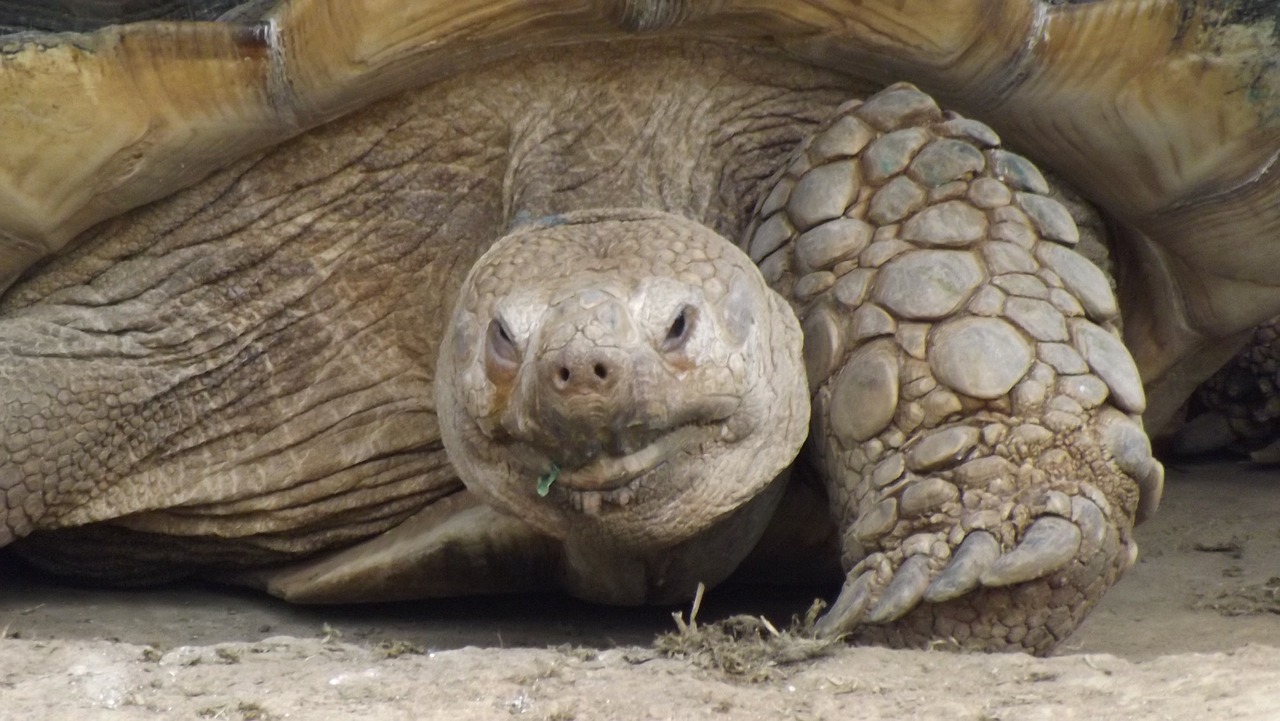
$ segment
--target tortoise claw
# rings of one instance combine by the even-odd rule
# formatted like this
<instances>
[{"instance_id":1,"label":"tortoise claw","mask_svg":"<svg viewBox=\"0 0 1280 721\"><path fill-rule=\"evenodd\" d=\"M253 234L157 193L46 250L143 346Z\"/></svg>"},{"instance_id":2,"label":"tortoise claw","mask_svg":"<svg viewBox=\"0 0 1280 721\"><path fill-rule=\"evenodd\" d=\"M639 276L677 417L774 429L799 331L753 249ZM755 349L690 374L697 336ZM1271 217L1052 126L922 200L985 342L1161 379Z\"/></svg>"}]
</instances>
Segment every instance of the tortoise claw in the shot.
<instances>
[{"instance_id":1,"label":"tortoise claw","mask_svg":"<svg viewBox=\"0 0 1280 721\"><path fill-rule=\"evenodd\" d=\"M993 535L986 531L974 531L968 535L958 548L951 561L939 576L930 583L924 594L924 600L933 603L948 601L968 593L979 586L981 576L1000 556L999 543Z\"/></svg>"},{"instance_id":2,"label":"tortoise claw","mask_svg":"<svg viewBox=\"0 0 1280 721\"><path fill-rule=\"evenodd\" d=\"M980 577L981 584L988 587L1006 586L1028 581L1048 575L1060 569L1074 558L1081 544L1082 534L1080 529L1074 522L1054 516L1045 516L1033 522L1027 530L1018 546L995 561Z\"/></svg>"},{"instance_id":3,"label":"tortoise claw","mask_svg":"<svg viewBox=\"0 0 1280 721\"><path fill-rule=\"evenodd\" d=\"M914 555L903 562L866 618L867 623L876 624L889 623L897 620L913 609L920 601L930 583L931 572L929 557L922 555Z\"/></svg>"},{"instance_id":4,"label":"tortoise claw","mask_svg":"<svg viewBox=\"0 0 1280 721\"><path fill-rule=\"evenodd\" d=\"M1087 556L1091 555L1102 547L1106 537L1107 529L1107 521L1105 515L1095 502L1083 497L1074 497L1071 501L1071 520L1078 526L1082 534L1080 554Z\"/></svg>"},{"instance_id":5,"label":"tortoise claw","mask_svg":"<svg viewBox=\"0 0 1280 721\"><path fill-rule=\"evenodd\" d=\"M835 638L850 632L862 621L870 602L874 572L869 570L863 573L850 583L846 584L828 612L821 617L815 625L815 634L820 638Z\"/></svg>"},{"instance_id":6,"label":"tortoise claw","mask_svg":"<svg viewBox=\"0 0 1280 721\"><path fill-rule=\"evenodd\" d=\"M1152 516L1156 511L1162 498L1164 482L1164 466L1157 461L1152 460L1143 474L1137 478L1140 492L1139 502L1135 517L1135 524L1143 522Z\"/></svg>"},{"instance_id":7,"label":"tortoise claw","mask_svg":"<svg viewBox=\"0 0 1280 721\"><path fill-rule=\"evenodd\" d=\"M1149 440L1139 423L1114 409L1108 409L1098 414L1103 438L1117 466L1139 484L1139 503L1136 513L1136 523L1141 523L1155 513L1162 497L1164 474L1163 466L1153 456Z\"/></svg>"}]
</instances>

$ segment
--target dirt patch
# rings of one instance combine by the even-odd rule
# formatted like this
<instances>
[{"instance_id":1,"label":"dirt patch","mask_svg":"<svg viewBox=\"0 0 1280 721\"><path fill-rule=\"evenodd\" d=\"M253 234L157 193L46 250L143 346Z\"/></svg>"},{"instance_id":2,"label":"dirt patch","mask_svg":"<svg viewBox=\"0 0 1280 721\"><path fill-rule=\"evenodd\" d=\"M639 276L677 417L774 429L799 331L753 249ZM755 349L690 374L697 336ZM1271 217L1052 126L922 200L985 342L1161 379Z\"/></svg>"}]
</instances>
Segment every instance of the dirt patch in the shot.
<instances>
[{"instance_id":1,"label":"dirt patch","mask_svg":"<svg viewBox=\"0 0 1280 721\"><path fill-rule=\"evenodd\" d=\"M1209 609L1226 616L1243 616L1263 614L1280 614L1280 577L1273 577L1262 583L1244 585L1221 590L1208 596L1202 594L1200 599L1195 602L1192 607L1198 609Z\"/></svg>"},{"instance_id":2,"label":"dirt patch","mask_svg":"<svg viewBox=\"0 0 1280 721\"><path fill-rule=\"evenodd\" d=\"M757 682L782 678L781 669L830 654L843 647L839 640L815 638L814 626L826 604L815 600L804 615L793 617L791 624L780 631L767 617L738 614L710 623L699 623L698 618L705 590L700 584L687 619L682 612L673 613L676 630L659 634L652 643L655 652L669 658L687 660L700 668L714 670L749 681Z\"/></svg>"},{"instance_id":3,"label":"dirt patch","mask_svg":"<svg viewBox=\"0 0 1280 721\"><path fill-rule=\"evenodd\" d=\"M668 609L601 609L554 596L353 608L298 608L239 591L188 585L133 593L53 586L8 564L0 569L0 719L316 719L666 719L843 719L936 718L993 721L1020 719L1274 719L1280 706L1280 622L1275 618L1280 572L1280 491L1275 472L1220 464L1170 471L1167 501L1156 519L1138 530L1143 558L1055 658L1037 659L1015 654L990 656L827 647L789 663L796 646L776 647L792 614L808 606L802 595L716 590L702 606L695 627L684 608L685 631L677 629ZM655 634L676 630L676 634L654 646ZM718 623L734 613L747 613L747 620ZM736 657L717 650L756 649Z\"/></svg>"}]
</instances>

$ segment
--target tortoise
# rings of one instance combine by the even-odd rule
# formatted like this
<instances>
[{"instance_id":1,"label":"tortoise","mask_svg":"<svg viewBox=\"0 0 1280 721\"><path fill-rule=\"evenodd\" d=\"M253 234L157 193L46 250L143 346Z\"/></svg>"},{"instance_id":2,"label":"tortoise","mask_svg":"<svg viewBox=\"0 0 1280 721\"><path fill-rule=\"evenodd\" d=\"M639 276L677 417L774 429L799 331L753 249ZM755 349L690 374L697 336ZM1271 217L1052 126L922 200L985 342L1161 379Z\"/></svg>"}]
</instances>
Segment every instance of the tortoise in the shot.
<instances>
[{"instance_id":1,"label":"tortoise","mask_svg":"<svg viewBox=\"0 0 1280 721\"><path fill-rule=\"evenodd\" d=\"M1137 557L1132 527L1156 510L1164 478L1144 429L1166 429L1189 393L1280 307L1273 239L1280 224L1275 9L1265 2L962 0L925 3L431 0L2 4L0 230L3 444L0 448L0 545L53 572L130 584L194 575L248 585L297 602L351 602L556 589L607 604L672 603L727 579L828 583L834 599L815 631L859 641L1045 653L1067 636Z\"/></svg>"}]
</instances>

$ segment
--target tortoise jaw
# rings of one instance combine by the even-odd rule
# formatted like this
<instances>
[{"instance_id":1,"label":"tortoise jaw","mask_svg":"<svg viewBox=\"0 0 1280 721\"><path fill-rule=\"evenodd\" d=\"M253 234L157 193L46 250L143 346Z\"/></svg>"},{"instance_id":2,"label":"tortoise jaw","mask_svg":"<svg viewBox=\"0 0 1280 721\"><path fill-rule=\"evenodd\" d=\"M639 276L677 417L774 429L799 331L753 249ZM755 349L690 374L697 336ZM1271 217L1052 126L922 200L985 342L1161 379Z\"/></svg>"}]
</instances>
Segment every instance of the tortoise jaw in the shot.
<instances>
[{"instance_id":1,"label":"tortoise jaw","mask_svg":"<svg viewBox=\"0 0 1280 721\"><path fill-rule=\"evenodd\" d=\"M698 424L685 425L658 436L637 450L623 455L598 455L576 468L561 471L558 478L561 484L575 491L608 491L615 490L650 472L670 459L683 449L693 448L705 441L724 440L730 435L728 428L722 420L710 425Z\"/></svg>"},{"instance_id":2,"label":"tortoise jaw","mask_svg":"<svg viewBox=\"0 0 1280 721\"><path fill-rule=\"evenodd\" d=\"M640 489L655 472L682 454L691 454L711 443L732 442L734 435L724 420L708 424L687 424L657 436L638 449L624 455L599 454L574 467L562 468L546 452L536 451L532 455L540 460L524 464L537 479L538 496L550 496L554 487L560 489L555 497L567 501L575 510L595 514L605 505L626 506L638 495Z\"/></svg>"},{"instance_id":3,"label":"tortoise jaw","mask_svg":"<svg viewBox=\"0 0 1280 721\"><path fill-rule=\"evenodd\" d=\"M693 451L709 443L730 441L731 433L725 424L684 426L662 436L639 450L624 456L601 456L576 469L558 474L567 501L575 510L593 516L598 515L607 507L625 507L640 495L658 470L684 452Z\"/></svg>"},{"instance_id":4,"label":"tortoise jaw","mask_svg":"<svg viewBox=\"0 0 1280 721\"><path fill-rule=\"evenodd\" d=\"M574 418L535 419L531 414L512 414L501 427L509 443L507 452L516 467L523 467L520 484L536 478L537 496L563 499L567 493L576 508L600 506L591 493L619 506L630 502L637 482L680 457L695 456L710 445L731 443L750 433L746 419L741 417L742 399L731 394L709 394L672 409L661 403L645 404L633 399L624 418L610 418L610 412ZM553 487L561 490L552 495Z\"/></svg>"}]
</instances>

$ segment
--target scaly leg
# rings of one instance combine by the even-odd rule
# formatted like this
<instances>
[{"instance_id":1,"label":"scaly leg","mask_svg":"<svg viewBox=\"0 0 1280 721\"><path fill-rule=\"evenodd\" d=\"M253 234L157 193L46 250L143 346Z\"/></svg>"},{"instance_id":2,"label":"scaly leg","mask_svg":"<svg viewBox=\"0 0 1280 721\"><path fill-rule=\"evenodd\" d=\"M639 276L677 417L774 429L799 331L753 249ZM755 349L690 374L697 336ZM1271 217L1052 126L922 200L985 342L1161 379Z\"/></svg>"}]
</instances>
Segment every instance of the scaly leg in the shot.
<instances>
[{"instance_id":1,"label":"scaly leg","mask_svg":"<svg viewBox=\"0 0 1280 721\"><path fill-rule=\"evenodd\" d=\"M1173 435L1170 451L1187 455L1230 449L1248 453L1256 463L1275 463L1280 460L1280 317L1261 325L1253 332L1247 345L1226 365L1201 385L1190 402L1191 412L1187 423Z\"/></svg>"},{"instance_id":2,"label":"scaly leg","mask_svg":"<svg viewBox=\"0 0 1280 721\"><path fill-rule=\"evenodd\" d=\"M1145 396L1135 366L1115 331L1118 313L1111 286L1102 272L1075 251L1078 229L1032 163L999 147L998 135L979 123L940 111L929 97L912 87L898 84L861 103L849 103L807 144L762 205L747 248L772 284L795 303L805 328L807 369L814 396L814 420L807 452L811 465L824 475L836 519L843 530L844 590L820 624L819 632L898 645L952 644L975 649L1046 651L1070 633L1104 592L1136 559L1131 526L1156 508L1164 474L1140 425Z\"/></svg>"}]
</instances>

